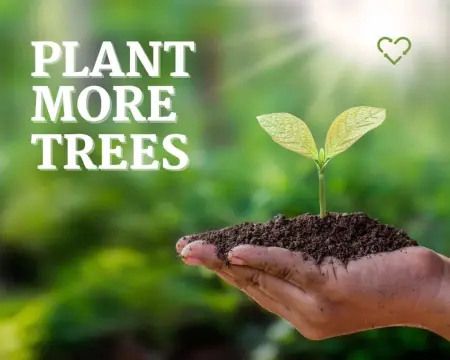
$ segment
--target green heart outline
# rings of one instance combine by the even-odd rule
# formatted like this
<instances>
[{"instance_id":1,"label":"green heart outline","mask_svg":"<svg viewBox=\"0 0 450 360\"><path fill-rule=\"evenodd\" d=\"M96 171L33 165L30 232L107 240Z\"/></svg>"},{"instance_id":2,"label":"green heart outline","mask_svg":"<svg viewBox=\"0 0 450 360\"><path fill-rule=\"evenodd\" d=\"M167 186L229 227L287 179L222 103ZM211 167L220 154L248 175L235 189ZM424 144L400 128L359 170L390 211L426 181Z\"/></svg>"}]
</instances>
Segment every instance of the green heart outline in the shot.
<instances>
[{"instance_id":1,"label":"green heart outline","mask_svg":"<svg viewBox=\"0 0 450 360\"><path fill-rule=\"evenodd\" d=\"M402 57L407 55L411 49L412 48L412 44L410 39L406 37L401 37L397 38L394 42L392 38L388 37L383 37L378 40L377 47L380 52L384 55L384 57L394 65L396 65L402 58ZM403 56L400 56L394 60L388 54L384 52L381 45L383 41L388 41L391 43L393 42L394 44L395 45L401 41L406 41L408 45L406 49L406 50L403 51Z\"/></svg>"}]
</instances>

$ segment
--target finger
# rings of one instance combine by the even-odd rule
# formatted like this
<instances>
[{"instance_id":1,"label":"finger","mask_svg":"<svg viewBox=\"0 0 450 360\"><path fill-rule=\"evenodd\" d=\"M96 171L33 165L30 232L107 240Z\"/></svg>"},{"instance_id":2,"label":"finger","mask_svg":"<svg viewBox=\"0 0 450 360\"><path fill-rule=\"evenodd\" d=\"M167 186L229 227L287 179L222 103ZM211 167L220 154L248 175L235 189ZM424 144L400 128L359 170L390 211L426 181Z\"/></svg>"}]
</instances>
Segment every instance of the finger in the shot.
<instances>
[{"instance_id":1,"label":"finger","mask_svg":"<svg viewBox=\"0 0 450 360\"><path fill-rule=\"evenodd\" d=\"M275 247L259 247L247 245L240 245L231 250L228 257L230 263L236 265L245 265L262 271L283 279L299 287L306 289L321 285L327 280L325 274L321 272L320 268L312 258L298 252L293 252L283 248Z\"/></svg>"},{"instance_id":2,"label":"finger","mask_svg":"<svg viewBox=\"0 0 450 360\"><path fill-rule=\"evenodd\" d=\"M241 290L248 295L252 299L260 306L270 312L274 314L287 320L293 316L292 312L285 305L270 298L266 294L256 287L249 287L245 290Z\"/></svg>"},{"instance_id":3,"label":"finger","mask_svg":"<svg viewBox=\"0 0 450 360\"><path fill-rule=\"evenodd\" d=\"M194 241L194 242L187 244L183 249L180 254L184 262L189 265L204 266L212 270L221 269L225 262L217 258L216 252L216 248L214 245L205 243L202 241Z\"/></svg>"},{"instance_id":4,"label":"finger","mask_svg":"<svg viewBox=\"0 0 450 360\"><path fill-rule=\"evenodd\" d=\"M184 236L177 241L176 246L176 250L178 254L182 254L181 253L184 248L188 243L189 242L189 238L188 236Z\"/></svg>"},{"instance_id":5,"label":"finger","mask_svg":"<svg viewBox=\"0 0 450 360\"><path fill-rule=\"evenodd\" d=\"M235 287L242 291L246 293L247 289L251 287L258 287L259 283L256 279L252 278L253 279L248 279L244 278L238 274L229 267L226 269L224 268L220 270L215 271L220 277ZM276 299L264 293L262 289L259 289L263 295L273 301L277 301ZM258 270L254 270L255 273ZM261 274L262 277L265 274Z\"/></svg>"},{"instance_id":6,"label":"finger","mask_svg":"<svg viewBox=\"0 0 450 360\"><path fill-rule=\"evenodd\" d=\"M274 299L268 295L257 286L249 286L242 288L241 281L236 279L234 273L235 270L232 265L231 268L226 267L225 271L215 271L217 275L230 284L234 286L250 297L260 306L270 312L284 319L300 331L308 322L306 319L308 318L307 314L312 310L310 301L304 302L299 298L294 299L284 302ZM278 278L277 280L284 281Z\"/></svg>"},{"instance_id":7,"label":"finger","mask_svg":"<svg viewBox=\"0 0 450 360\"><path fill-rule=\"evenodd\" d=\"M215 275L216 274L223 280L234 287L240 290L239 285L233 276L221 270L214 270Z\"/></svg>"},{"instance_id":8,"label":"finger","mask_svg":"<svg viewBox=\"0 0 450 360\"><path fill-rule=\"evenodd\" d=\"M215 271L216 274L226 282L240 290L244 293L251 298L262 307L278 316L288 319L290 315L289 309L281 303L275 300L268 296L261 290L256 287L249 286L244 288L241 288L238 281L231 275L223 271Z\"/></svg>"},{"instance_id":9,"label":"finger","mask_svg":"<svg viewBox=\"0 0 450 360\"><path fill-rule=\"evenodd\" d=\"M236 266L232 265L228 267L221 270L231 276L241 290L245 291L249 288L254 288L259 290L268 298L277 303L281 303L288 307L288 304L293 304L296 308L309 309L314 305L314 298L300 288L280 278L259 270L245 266Z\"/></svg>"}]
</instances>

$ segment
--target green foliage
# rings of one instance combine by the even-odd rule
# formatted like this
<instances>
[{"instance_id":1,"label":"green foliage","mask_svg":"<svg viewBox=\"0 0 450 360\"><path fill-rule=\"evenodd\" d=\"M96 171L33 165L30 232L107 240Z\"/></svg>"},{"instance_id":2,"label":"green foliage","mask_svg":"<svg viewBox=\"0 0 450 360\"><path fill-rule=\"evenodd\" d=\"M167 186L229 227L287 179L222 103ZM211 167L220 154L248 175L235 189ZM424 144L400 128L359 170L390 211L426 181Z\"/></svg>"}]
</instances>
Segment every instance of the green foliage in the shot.
<instances>
[{"instance_id":1,"label":"green foliage","mask_svg":"<svg viewBox=\"0 0 450 360\"><path fill-rule=\"evenodd\" d=\"M325 149L325 157L327 161L347 149L351 146L366 133L382 124L386 116L386 110L377 108L361 106L349 109L340 114L331 125L326 138Z\"/></svg>"},{"instance_id":2,"label":"green foliage","mask_svg":"<svg viewBox=\"0 0 450 360\"><path fill-rule=\"evenodd\" d=\"M272 114L259 116L258 120L262 128L267 131L275 142L288 149L296 152L315 161L318 161L318 153L314 139L307 125L301 120L290 114L284 113L279 113L277 114Z\"/></svg>"},{"instance_id":3,"label":"green foliage","mask_svg":"<svg viewBox=\"0 0 450 360\"><path fill-rule=\"evenodd\" d=\"M275 336L269 323L253 321L254 306L248 317L240 316L251 301L215 278L199 276L197 271L182 266L174 250L174 242L182 235L246 221L264 221L280 212L290 216L314 211L316 200L310 189L317 183L308 162L294 162L294 155L267 142L263 132L255 132L255 122L242 121L256 112L271 113L280 107L318 120L311 125L313 131L326 131L326 120L336 112L336 104L347 107L370 102L385 104L393 121L383 130L383 141L364 141L342 158L326 184L333 194L333 206L347 213L357 208L387 223L403 228L423 245L450 256L450 166L450 151L446 137L450 130L450 104L446 96L450 91L448 62L429 66L416 62L409 87L400 89L394 79L365 74L361 87L354 80L362 77L358 69L349 69L328 96L323 96L323 84L314 76L335 67L336 57L326 58L316 70L309 69L312 58L304 55L248 78L241 73L254 68L270 54L279 54L281 41L276 37L256 39L216 51L215 45L234 37L244 41L252 31L265 35L260 16L254 16L258 24L252 24L247 9L201 1L107 1L91 2L72 0L54 12L44 10L59 2L6 1L0 4L2 89L0 101L0 256L8 246L35 260L37 281L8 288L0 278L0 360L41 360L55 343L77 347L101 334L143 328L157 335L156 347L173 346L173 333L183 323L213 320L239 338L254 339L242 344L253 350L253 344L271 343L267 353L279 352L278 360L297 359L345 360L364 356L364 360L396 360L413 357L415 351L432 352L432 358L444 359L450 351L448 343L418 329L387 329L318 342L307 341L294 331ZM198 52L187 63L193 79L170 79L167 62L162 79L127 79L125 84L140 86L144 93L149 84L175 85L177 92L173 107L179 114L178 124L161 125L104 123L94 127L86 124L43 125L30 123L35 104L30 87L48 83L43 79L30 79L32 64L30 41L49 28L41 37L50 40L58 36L81 41L81 48L95 48L102 39L116 42L120 58L126 63L125 40L198 40ZM29 145L30 133L62 132L171 134L176 131L188 135L191 167L183 172L39 172L35 169L40 159L39 148ZM228 90L223 82L237 75L248 80ZM58 161L66 154L55 144L55 155ZM63 23L76 33L59 34ZM50 79L53 85L70 83L57 77ZM117 83L106 78L96 80L111 86ZM325 160L325 151L319 151L319 159ZM83 79L79 87L92 80Z\"/></svg>"},{"instance_id":4,"label":"green foliage","mask_svg":"<svg viewBox=\"0 0 450 360\"><path fill-rule=\"evenodd\" d=\"M304 122L293 115L285 113L279 113L257 116L258 120L262 128L267 131L274 141L286 148L296 152L315 161L319 168L323 169L329 161L329 160L350 147L366 133L382 124L386 116L386 110L372 107L361 106L346 110L337 117L331 125L326 138L325 151L322 147L318 153L315 142L310 130Z\"/></svg>"},{"instance_id":5,"label":"green foliage","mask_svg":"<svg viewBox=\"0 0 450 360\"><path fill-rule=\"evenodd\" d=\"M337 117L331 125L326 138L325 151L322 147L318 153L314 139L307 125L301 120L290 114L284 113L279 113L259 116L257 118L261 126L272 138L275 142L288 149L296 152L315 161L318 169L319 177L319 191L320 217L326 217L326 209L324 175L324 170L326 166L331 159L351 146L367 132L379 126L385 120L386 110L372 107L361 106L346 110Z\"/></svg>"}]
</instances>

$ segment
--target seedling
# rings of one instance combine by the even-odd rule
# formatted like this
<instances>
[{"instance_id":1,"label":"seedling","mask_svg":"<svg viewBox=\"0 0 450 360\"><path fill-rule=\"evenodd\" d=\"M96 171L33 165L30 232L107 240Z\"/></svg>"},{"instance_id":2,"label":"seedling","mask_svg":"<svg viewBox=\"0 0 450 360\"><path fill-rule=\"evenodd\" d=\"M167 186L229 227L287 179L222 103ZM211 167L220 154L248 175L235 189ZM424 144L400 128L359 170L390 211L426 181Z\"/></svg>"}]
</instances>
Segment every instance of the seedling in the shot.
<instances>
[{"instance_id":1,"label":"seedling","mask_svg":"<svg viewBox=\"0 0 450 360\"><path fill-rule=\"evenodd\" d=\"M307 125L301 120L293 115L286 113L277 113L259 116L257 118L261 126L272 138L278 144L288 149L313 160L317 166L319 179L319 192L320 214L322 218L326 216L325 175L325 169L331 159L351 146L366 133L382 124L386 116L386 109L362 106L348 109L339 115L331 125L328 131L325 143L325 149L321 148L318 152L313 136Z\"/></svg>"}]
</instances>

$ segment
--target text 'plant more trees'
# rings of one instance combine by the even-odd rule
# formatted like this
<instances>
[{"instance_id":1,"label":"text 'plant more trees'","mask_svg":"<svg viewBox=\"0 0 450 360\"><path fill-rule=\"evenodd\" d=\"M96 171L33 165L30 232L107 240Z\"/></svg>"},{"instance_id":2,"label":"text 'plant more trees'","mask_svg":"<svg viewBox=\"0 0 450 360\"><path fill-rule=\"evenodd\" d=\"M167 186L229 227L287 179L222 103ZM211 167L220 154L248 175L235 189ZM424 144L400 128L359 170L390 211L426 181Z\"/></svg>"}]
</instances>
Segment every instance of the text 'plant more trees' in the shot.
<instances>
[{"instance_id":1,"label":"text 'plant more trees'","mask_svg":"<svg viewBox=\"0 0 450 360\"><path fill-rule=\"evenodd\" d=\"M187 136L182 134L171 134L161 138L154 134L99 134L94 138L87 134L61 134L53 133L31 134L31 144L40 146L42 155L39 170L153 170L164 170L178 171L186 169L189 164L189 156L179 147L187 144ZM143 90L137 86L121 85L112 86L108 92L103 86L93 85L82 88L72 85L49 86L33 85L35 96L35 114L30 120L37 124L53 123L57 129L81 121L95 125L101 124L108 119L116 124L139 123L146 124L177 123L177 114L172 108L172 98L176 95L174 86L156 85L147 87ZM174 41L168 42L150 41L145 48L138 42L132 41L126 42L129 61L126 69L120 62L114 45L107 40L101 44L92 68L78 65L77 56L81 51L78 41L65 41L60 44L49 41L33 41L35 63L32 77L36 79L47 79L52 77L48 71L62 69L57 63L63 64L62 78L79 79L78 84L84 84L82 79L110 77L113 82L121 83L125 79L140 78L145 75L155 80L161 77L161 54L166 54L174 60L168 65L171 78L191 78L186 69L186 54L195 52L196 46L194 42ZM67 157L63 166L59 167L55 165L54 152L55 147L64 147ZM96 162L92 155L96 144L100 144L101 162ZM125 144L130 144L131 154L125 159ZM147 100L148 105L145 110L141 104Z\"/></svg>"}]
</instances>

